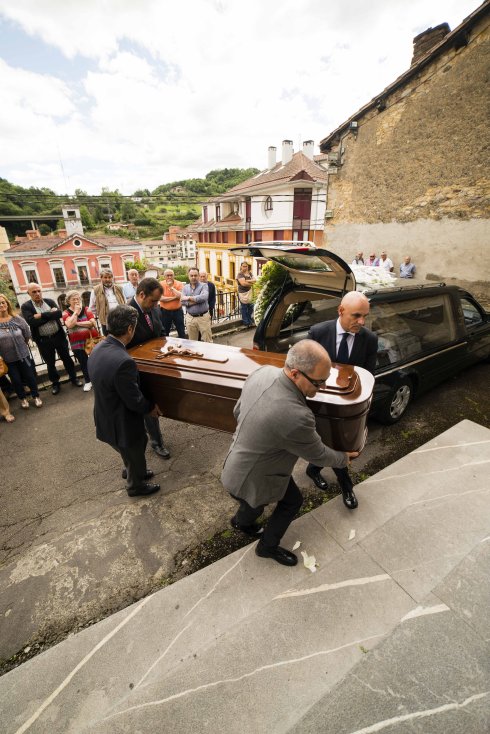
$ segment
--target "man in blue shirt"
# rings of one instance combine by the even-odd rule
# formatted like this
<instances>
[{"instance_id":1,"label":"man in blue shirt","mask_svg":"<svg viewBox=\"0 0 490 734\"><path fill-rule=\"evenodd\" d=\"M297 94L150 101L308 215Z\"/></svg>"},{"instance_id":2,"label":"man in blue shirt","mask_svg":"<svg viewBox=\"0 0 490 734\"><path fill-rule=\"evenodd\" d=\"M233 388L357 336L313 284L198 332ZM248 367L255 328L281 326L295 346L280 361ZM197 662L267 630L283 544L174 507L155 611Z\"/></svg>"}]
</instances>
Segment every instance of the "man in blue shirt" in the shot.
<instances>
[{"instance_id":1,"label":"man in blue shirt","mask_svg":"<svg viewBox=\"0 0 490 734\"><path fill-rule=\"evenodd\" d=\"M415 274L416 269L415 265L411 261L411 257L407 255L404 258L404 262L400 264L400 278L413 278Z\"/></svg>"},{"instance_id":2,"label":"man in blue shirt","mask_svg":"<svg viewBox=\"0 0 490 734\"><path fill-rule=\"evenodd\" d=\"M206 342L212 342L211 319L209 311L208 300L209 294L207 284L199 282L199 270L196 268L190 268L188 272L189 283L184 285L182 292L181 303L186 309L185 325L190 340L198 340L201 334L201 341Z\"/></svg>"},{"instance_id":3,"label":"man in blue shirt","mask_svg":"<svg viewBox=\"0 0 490 734\"><path fill-rule=\"evenodd\" d=\"M131 299L135 297L138 284L139 280L139 272L135 269L130 269L127 274L128 278L128 282L123 285L123 293L127 303L131 302Z\"/></svg>"}]
</instances>

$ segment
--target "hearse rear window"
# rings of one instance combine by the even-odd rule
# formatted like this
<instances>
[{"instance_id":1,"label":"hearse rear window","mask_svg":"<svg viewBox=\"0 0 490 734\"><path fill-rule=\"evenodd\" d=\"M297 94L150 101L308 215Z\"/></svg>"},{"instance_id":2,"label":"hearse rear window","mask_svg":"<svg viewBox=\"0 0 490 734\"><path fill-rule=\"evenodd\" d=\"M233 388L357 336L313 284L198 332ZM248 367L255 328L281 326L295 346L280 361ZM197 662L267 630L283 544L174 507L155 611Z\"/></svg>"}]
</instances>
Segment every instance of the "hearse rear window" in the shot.
<instances>
[{"instance_id":1,"label":"hearse rear window","mask_svg":"<svg viewBox=\"0 0 490 734\"><path fill-rule=\"evenodd\" d=\"M450 300L446 294L432 297L423 297L397 302L372 304L367 326L378 334L378 365L383 366L411 358L424 352L429 352L450 342L455 338L455 324L452 315Z\"/></svg>"},{"instance_id":2,"label":"hearse rear window","mask_svg":"<svg viewBox=\"0 0 490 734\"><path fill-rule=\"evenodd\" d=\"M306 257L298 256L279 255L269 258L280 264L287 268L304 272L333 272L331 268L324 261L317 257L313 256Z\"/></svg>"}]
</instances>

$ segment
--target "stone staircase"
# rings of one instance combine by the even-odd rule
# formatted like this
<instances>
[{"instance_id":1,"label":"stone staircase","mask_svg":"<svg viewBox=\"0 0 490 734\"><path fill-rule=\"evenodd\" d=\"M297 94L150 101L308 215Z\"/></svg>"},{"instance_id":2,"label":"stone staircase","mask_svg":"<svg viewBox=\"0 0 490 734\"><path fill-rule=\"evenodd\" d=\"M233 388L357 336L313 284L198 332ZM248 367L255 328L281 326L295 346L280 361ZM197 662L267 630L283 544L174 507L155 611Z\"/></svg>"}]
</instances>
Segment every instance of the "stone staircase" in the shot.
<instances>
[{"instance_id":1,"label":"stone staircase","mask_svg":"<svg viewBox=\"0 0 490 734\"><path fill-rule=\"evenodd\" d=\"M314 574L301 563L293 569L254 556L254 543L72 637L0 678L1 729L6 733L144 732L254 734L273 732L356 734L405 732L483 734L490 731L490 481L490 430L465 420L358 486L359 509L349 513L339 497L295 521L282 542L288 548L301 541L299 550L315 556L318 566Z\"/></svg>"}]
</instances>

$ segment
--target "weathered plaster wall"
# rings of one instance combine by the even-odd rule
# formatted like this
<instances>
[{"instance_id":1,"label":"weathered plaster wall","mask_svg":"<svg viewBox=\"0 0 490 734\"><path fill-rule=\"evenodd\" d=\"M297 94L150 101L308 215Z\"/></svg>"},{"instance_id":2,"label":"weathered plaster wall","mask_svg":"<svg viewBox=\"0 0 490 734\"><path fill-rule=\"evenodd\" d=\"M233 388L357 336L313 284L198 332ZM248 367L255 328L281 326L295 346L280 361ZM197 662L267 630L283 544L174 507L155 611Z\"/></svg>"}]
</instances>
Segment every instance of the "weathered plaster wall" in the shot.
<instances>
[{"instance_id":1,"label":"weathered plaster wall","mask_svg":"<svg viewBox=\"0 0 490 734\"><path fill-rule=\"evenodd\" d=\"M353 224L345 223L326 230L325 247L337 253L349 263L357 251L362 250L366 256L373 252L378 255L384 248L394 263L396 271L404 255L409 254L417 267L417 280L425 280L429 275L442 279L457 278L469 281L488 281L490 286L490 265L489 226L487 220L474 219L463 221L445 218L440 220L421 219L406 223L393 222L370 224Z\"/></svg>"},{"instance_id":2,"label":"weathered plaster wall","mask_svg":"<svg viewBox=\"0 0 490 734\"><path fill-rule=\"evenodd\" d=\"M326 244L351 260L357 250L387 249L397 265L405 252L409 252L418 266L420 275L435 273L444 278L457 277L468 279L490 280L490 229L489 225L490 195L489 161L490 157L489 110L490 33L488 16L471 30L469 46L449 50L386 99L386 109L381 112L373 109L360 119L357 139L350 133L342 143L345 151L337 174L330 177L327 209L334 210L334 217L326 222L325 232Z\"/></svg>"}]
</instances>

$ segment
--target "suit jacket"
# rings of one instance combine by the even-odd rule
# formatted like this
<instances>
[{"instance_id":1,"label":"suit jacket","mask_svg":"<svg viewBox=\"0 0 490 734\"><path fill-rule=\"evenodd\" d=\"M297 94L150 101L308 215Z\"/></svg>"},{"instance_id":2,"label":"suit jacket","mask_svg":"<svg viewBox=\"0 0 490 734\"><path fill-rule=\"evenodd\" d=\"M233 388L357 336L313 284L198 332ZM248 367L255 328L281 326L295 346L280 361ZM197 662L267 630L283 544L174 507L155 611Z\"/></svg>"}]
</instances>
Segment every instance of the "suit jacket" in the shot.
<instances>
[{"instance_id":1,"label":"suit jacket","mask_svg":"<svg viewBox=\"0 0 490 734\"><path fill-rule=\"evenodd\" d=\"M41 318L34 318L37 312L32 300L30 300L21 305L21 312L23 317L28 324L31 330L32 339L37 343L40 341L41 337L39 333L39 327L49 321L56 321L58 325L58 332L63 330L60 319L62 318L62 312L54 301L48 298L44 298L43 301L51 308L56 308L56 311L50 311L41 314Z\"/></svg>"},{"instance_id":2,"label":"suit jacket","mask_svg":"<svg viewBox=\"0 0 490 734\"><path fill-rule=\"evenodd\" d=\"M375 370L378 345L378 336L365 327L361 327L360 332L354 336L354 343L347 364L358 366L366 369L373 374ZM326 350L332 361L336 361L336 328L337 320L331 320L312 326L308 333L309 338L321 344Z\"/></svg>"},{"instance_id":3,"label":"suit jacket","mask_svg":"<svg viewBox=\"0 0 490 734\"><path fill-rule=\"evenodd\" d=\"M138 313L138 320L133 338L127 346L127 350L137 345L142 344L154 338L165 336L165 333L160 316L160 305L152 309L148 312L153 326L153 329L149 326L145 316L135 299L133 298L128 304L136 309Z\"/></svg>"},{"instance_id":4,"label":"suit jacket","mask_svg":"<svg viewBox=\"0 0 490 734\"><path fill-rule=\"evenodd\" d=\"M208 291L208 305L209 311L212 317L216 301L216 287L213 282L207 281Z\"/></svg>"},{"instance_id":5,"label":"suit jacket","mask_svg":"<svg viewBox=\"0 0 490 734\"><path fill-rule=\"evenodd\" d=\"M153 409L153 404L144 397L139 385L139 376L135 361L127 354L126 347L117 339L110 335L95 347L88 359L88 370L94 393L94 416L97 438L113 446L129 447L145 432L143 416Z\"/></svg>"},{"instance_id":6,"label":"suit jacket","mask_svg":"<svg viewBox=\"0 0 490 734\"><path fill-rule=\"evenodd\" d=\"M267 366L259 369L250 375L244 384L241 396L234 409L237 425L230 450L224 464L221 479L224 486L232 495L243 499L253 507L279 501L284 495L293 469L299 457L319 466L345 467L347 462L346 453L332 450L324 445L316 430L314 416L304 396L282 370L275 367Z\"/></svg>"}]
</instances>

